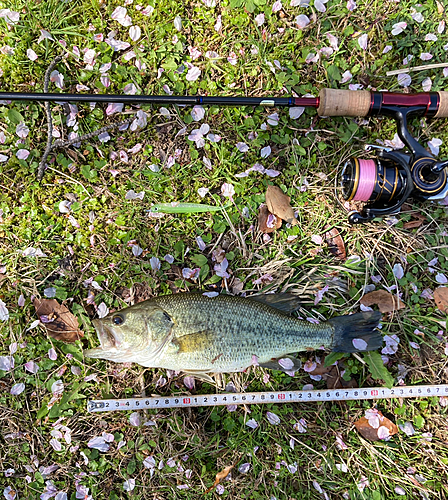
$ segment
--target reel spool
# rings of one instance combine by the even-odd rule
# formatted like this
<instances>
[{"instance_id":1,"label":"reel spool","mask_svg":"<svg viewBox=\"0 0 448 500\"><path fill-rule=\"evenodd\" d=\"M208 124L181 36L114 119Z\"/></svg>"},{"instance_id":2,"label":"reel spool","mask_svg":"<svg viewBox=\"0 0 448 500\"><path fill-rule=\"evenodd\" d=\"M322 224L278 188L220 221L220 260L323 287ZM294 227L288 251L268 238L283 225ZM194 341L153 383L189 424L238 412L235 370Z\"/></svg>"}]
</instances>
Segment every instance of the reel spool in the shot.
<instances>
[{"instance_id":1,"label":"reel spool","mask_svg":"<svg viewBox=\"0 0 448 500\"><path fill-rule=\"evenodd\" d=\"M422 200L432 200L443 199L447 193L447 175L441 164L431 157L421 157L412 161L411 156L400 151L393 151L383 148L376 159L370 159L350 158L345 164L336 180L336 190L340 192L344 201L366 203L361 211L351 211L348 217L350 224L366 222L374 218L399 212L400 208L410 196Z\"/></svg>"}]
</instances>

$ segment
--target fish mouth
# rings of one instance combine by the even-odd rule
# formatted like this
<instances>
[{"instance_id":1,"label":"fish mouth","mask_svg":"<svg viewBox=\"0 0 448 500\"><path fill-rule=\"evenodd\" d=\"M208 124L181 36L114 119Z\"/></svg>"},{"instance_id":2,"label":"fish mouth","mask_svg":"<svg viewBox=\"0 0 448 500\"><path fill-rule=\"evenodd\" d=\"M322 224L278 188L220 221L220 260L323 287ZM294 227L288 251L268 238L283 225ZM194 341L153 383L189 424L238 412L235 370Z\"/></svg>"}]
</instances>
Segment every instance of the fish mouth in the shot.
<instances>
[{"instance_id":1,"label":"fish mouth","mask_svg":"<svg viewBox=\"0 0 448 500\"><path fill-rule=\"evenodd\" d=\"M115 335L113 331L106 326L99 320L93 320L92 322L94 326L100 343L100 347L86 350L84 352L85 356L92 358L99 358L103 356L105 351L116 351L120 344Z\"/></svg>"}]
</instances>

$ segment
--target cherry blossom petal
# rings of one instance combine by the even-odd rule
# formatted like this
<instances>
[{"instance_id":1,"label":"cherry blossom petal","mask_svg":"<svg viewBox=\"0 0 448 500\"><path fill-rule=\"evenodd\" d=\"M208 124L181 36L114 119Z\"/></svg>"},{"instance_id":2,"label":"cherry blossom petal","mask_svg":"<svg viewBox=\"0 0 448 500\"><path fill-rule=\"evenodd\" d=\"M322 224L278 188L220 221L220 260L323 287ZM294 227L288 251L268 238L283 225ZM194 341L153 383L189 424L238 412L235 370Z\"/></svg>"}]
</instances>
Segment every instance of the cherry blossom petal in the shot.
<instances>
[{"instance_id":1,"label":"cherry blossom petal","mask_svg":"<svg viewBox=\"0 0 448 500\"><path fill-rule=\"evenodd\" d=\"M276 414L269 411L267 411L266 416L268 421L273 425L277 425L280 423L280 419Z\"/></svg>"},{"instance_id":2,"label":"cherry blossom petal","mask_svg":"<svg viewBox=\"0 0 448 500\"><path fill-rule=\"evenodd\" d=\"M141 28L138 26L131 26L129 30L129 35L132 41L137 41L141 36Z\"/></svg>"},{"instance_id":3,"label":"cherry blossom petal","mask_svg":"<svg viewBox=\"0 0 448 500\"><path fill-rule=\"evenodd\" d=\"M246 422L246 425L252 429L256 429L258 426L257 420L251 419Z\"/></svg>"},{"instance_id":4,"label":"cherry blossom petal","mask_svg":"<svg viewBox=\"0 0 448 500\"><path fill-rule=\"evenodd\" d=\"M362 34L358 39L358 43L361 49L365 50L367 49L368 39L368 35L366 34Z\"/></svg>"},{"instance_id":5,"label":"cherry blossom petal","mask_svg":"<svg viewBox=\"0 0 448 500\"><path fill-rule=\"evenodd\" d=\"M309 17L303 14L296 16L295 21L295 22L299 29L303 29L304 28L310 24L310 20Z\"/></svg>"},{"instance_id":6,"label":"cherry blossom petal","mask_svg":"<svg viewBox=\"0 0 448 500\"><path fill-rule=\"evenodd\" d=\"M22 393L25 389L25 384L23 383L17 383L13 385L10 391L11 394L14 395L18 395Z\"/></svg>"},{"instance_id":7,"label":"cherry blossom petal","mask_svg":"<svg viewBox=\"0 0 448 500\"><path fill-rule=\"evenodd\" d=\"M191 111L191 115L194 121L199 121L203 119L205 115L205 109L204 107L200 105L197 105L193 107Z\"/></svg>"},{"instance_id":8,"label":"cherry blossom petal","mask_svg":"<svg viewBox=\"0 0 448 500\"><path fill-rule=\"evenodd\" d=\"M423 61L427 61L432 59L433 57L434 56L430 53L421 53L420 55L420 59Z\"/></svg>"},{"instance_id":9,"label":"cherry blossom petal","mask_svg":"<svg viewBox=\"0 0 448 500\"><path fill-rule=\"evenodd\" d=\"M265 15L264 13L260 13L255 17L255 21L257 26L261 26L265 21Z\"/></svg>"},{"instance_id":10,"label":"cherry blossom petal","mask_svg":"<svg viewBox=\"0 0 448 500\"><path fill-rule=\"evenodd\" d=\"M196 81L199 77L201 74L201 70L198 68L192 65L188 71L186 75L186 80L189 81Z\"/></svg>"},{"instance_id":11,"label":"cherry blossom petal","mask_svg":"<svg viewBox=\"0 0 448 500\"><path fill-rule=\"evenodd\" d=\"M403 32L407 27L407 23L405 22L394 23L393 27L392 32L391 30L392 35L397 35Z\"/></svg>"},{"instance_id":12,"label":"cherry blossom petal","mask_svg":"<svg viewBox=\"0 0 448 500\"><path fill-rule=\"evenodd\" d=\"M402 74L397 75L398 84L401 86L405 87L409 87L412 81L410 74L404 73Z\"/></svg>"},{"instance_id":13,"label":"cherry blossom petal","mask_svg":"<svg viewBox=\"0 0 448 500\"><path fill-rule=\"evenodd\" d=\"M100 319L103 318L109 314L109 309L104 302L101 302L98 307L97 312L98 316Z\"/></svg>"},{"instance_id":14,"label":"cherry blossom petal","mask_svg":"<svg viewBox=\"0 0 448 500\"><path fill-rule=\"evenodd\" d=\"M135 479L132 479L132 478L125 481L124 480L123 486L123 490L126 491L132 491L135 487Z\"/></svg>"},{"instance_id":15,"label":"cherry blossom petal","mask_svg":"<svg viewBox=\"0 0 448 500\"><path fill-rule=\"evenodd\" d=\"M430 139L432 140L428 142L428 146L430 149L431 153L435 156L437 156L439 153L439 149L443 142L443 141L437 138ZM428 263L428 265L434 265L436 264L432 264Z\"/></svg>"},{"instance_id":16,"label":"cherry blossom petal","mask_svg":"<svg viewBox=\"0 0 448 500\"><path fill-rule=\"evenodd\" d=\"M177 31L181 31L182 29L182 20L180 16L176 16L174 20L174 26Z\"/></svg>"}]
</instances>

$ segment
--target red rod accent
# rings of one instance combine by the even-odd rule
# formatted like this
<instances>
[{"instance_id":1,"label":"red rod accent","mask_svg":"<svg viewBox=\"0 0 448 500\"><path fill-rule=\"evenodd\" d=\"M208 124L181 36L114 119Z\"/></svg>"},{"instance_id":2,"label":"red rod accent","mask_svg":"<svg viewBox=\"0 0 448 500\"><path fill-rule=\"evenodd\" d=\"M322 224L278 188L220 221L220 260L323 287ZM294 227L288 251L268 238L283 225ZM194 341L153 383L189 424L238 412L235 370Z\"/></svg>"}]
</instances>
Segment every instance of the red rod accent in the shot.
<instances>
[{"instance_id":1,"label":"red rod accent","mask_svg":"<svg viewBox=\"0 0 448 500\"><path fill-rule=\"evenodd\" d=\"M429 93L403 94L397 93L393 93L384 92L382 95L382 106L402 106L404 107L421 106L429 107L431 102Z\"/></svg>"},{"instance_id":2,"label":"red rod accent","mask_svg":"<svg viewBox=\"0 0 448 500\"><path fill-rule=\"evenodd\" d=\"M312 107L317 108L319 107L320 99L319 97L311 98L304 97L302 98L294 98L294 106L305 107Z\"/></svg>"}]
</instances>

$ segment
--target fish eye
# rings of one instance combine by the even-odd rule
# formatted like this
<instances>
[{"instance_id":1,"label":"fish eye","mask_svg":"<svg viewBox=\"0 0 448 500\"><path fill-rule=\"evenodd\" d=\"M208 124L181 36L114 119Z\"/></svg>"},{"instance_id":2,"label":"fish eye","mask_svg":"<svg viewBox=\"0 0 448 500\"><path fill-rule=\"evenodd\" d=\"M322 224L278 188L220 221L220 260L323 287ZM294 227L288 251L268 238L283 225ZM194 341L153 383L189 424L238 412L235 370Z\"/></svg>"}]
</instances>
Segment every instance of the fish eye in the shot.
<instances>
[{"instance_id":1,"label":"fish eye","mask_svg":"<svg viewBox=\"0 0 448 500\"><path fill-rule=\"evenodd\" d=\"M151 208L151 211L156 212L158 211L158 207L155 207L155 206Z\"/></svg>"},{"instance_id":2,"label":"fish eye","mask_svg":"<svg viewBox=\"0 0 448 500\"><path fill-rule=\"evenodd\" d=\"M116 326L120 325L124 323L124 318L121 314L117 314L112 317L112 321Z\"/></svg>"}]
</instances>

